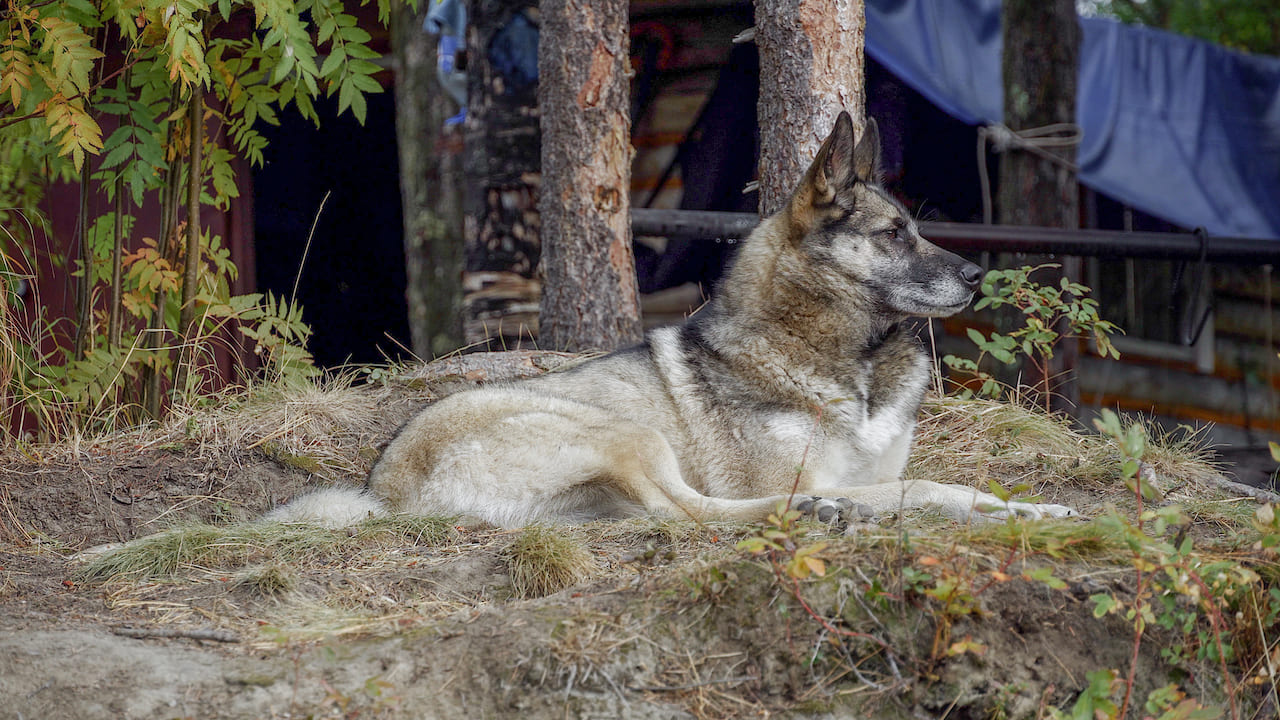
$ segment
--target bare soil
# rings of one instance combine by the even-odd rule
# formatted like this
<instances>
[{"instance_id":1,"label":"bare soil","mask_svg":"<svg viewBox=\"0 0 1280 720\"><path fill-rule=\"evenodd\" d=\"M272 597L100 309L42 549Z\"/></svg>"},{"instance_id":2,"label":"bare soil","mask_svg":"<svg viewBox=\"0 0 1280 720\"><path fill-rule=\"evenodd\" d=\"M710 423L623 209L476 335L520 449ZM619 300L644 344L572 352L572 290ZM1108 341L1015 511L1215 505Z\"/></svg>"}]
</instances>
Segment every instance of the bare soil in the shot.
<instances>
[{"instance_id":1,"label":"bare soil","mask_svg":"<svg viewBox=\"0 0 1280 720\"><path fill-rule=\"evenodd\" d=\"M806 542L827 541L828 575L794 584L768 563L733 547L754 528L641 520L563 529L587 549L595 565L570 587L544 597L523 599L511 589L508 550L516 534L485 527L454 527L446 540L379 536L338 551L281 563L267 548L246 565L187 566L167 575L87 580L79 552L106 543L122 543L192 520L223 526L246 521L319 481L359 480L359 471L316 473L265 442L222 443L155 433L118 436L78 447L8 455L0 468L0 699L0 718L416 718L1043 717L1047 707L1070 707L1094 669L1130 669L1133 629L1120 614L1095 619L1089 596L1103 591L1124 599L1133 593L1132 571L1112 561L1073 558L1053 562L1067 589L1054 591L1006 566L1008 579L985 585L974 610L942 621L935 603L908 588L902 568L935 554L985 573L1001 568L1003 556L950 540L957 527L927 513L895 518L845 537L814 528ZM373 451L426 400L471 383L539 372L562 359L524 352L483 367L460 360L422 373L392 390L370 388L382 410L374 428L350 442ZM1158 651L1173 637L1153 628L1139 650L1137 696L1177 679L1185 692L1206 702L1223 702L1223 680L1213 665L1167 664ZM1096 514L1121 495L1068 484L1049 489L1050 499ZM1226 524L1210 512L1190 531L1199 541L1222 537ZM1250 718L1276 712L1257 690L1242 701ZM1255 501L1216 492L1224 509Z\"/></svg>"}]
</instances>

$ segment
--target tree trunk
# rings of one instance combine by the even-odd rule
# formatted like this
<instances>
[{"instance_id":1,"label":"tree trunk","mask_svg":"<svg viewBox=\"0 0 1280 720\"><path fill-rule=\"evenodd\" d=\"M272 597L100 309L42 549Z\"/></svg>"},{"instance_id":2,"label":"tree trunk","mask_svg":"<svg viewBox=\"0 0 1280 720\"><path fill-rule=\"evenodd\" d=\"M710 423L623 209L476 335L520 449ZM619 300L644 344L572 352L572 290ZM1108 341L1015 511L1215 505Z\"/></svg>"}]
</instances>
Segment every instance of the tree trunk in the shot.
<instances>
[{"instance_id":1,"label":"tree trunk","mask_svg":"<svg viewBox=\"0 0 1280 720\"><path fill-rule=\"evenodd\" d=\"M861 132L865 110L864 77L865 14L862 0L755 0L756 40L760 53L760 88L758 110L761 148L759 171L761 216L766 216L782 208L822 142L829 133L840 110L848 110Z\"/></svg>"},{"instance_id":2,"label":"tree trunk","mask_svg":"<svg viewBox=\"0 0 1280 720\"><path fill-rule=\"evenodd\" d=\"M1003 63L1005 124L1015 132L1060 123L1074 123L1080 30L1073 0L1005 0L1003 7ZM1063 164L1043 159L1032 153L1015 149L1001 156L998 223L1012 225L1034 225L1074 229L1079 227L1077 186L1074 172ZM1049 148L1051 152L1072 164L1075 159L1075 148Z\"/></svg>"},{"instance_id":3,"label":"tree trunk","mask_svg":"<svg viewBox=\"0 0 1280 720\"><path fill-rule=\"evenodd\" d=\"M391 33L395 62L396 123L403 211L407 306L413 353L424 361L452 352L462 344L462 276L464 252L460 182L461 129L457 127L444 128L444 122L457 108L441 87L436 75L436 38L423 30L423 22L431 3L423 3L417 13L402 3L393 3L391 13Z\"/></svg>"},{"instance_id":4,"label":"tree trunk","mask_svg":"<svg viewBox=\"0 0 1280 720\"><path fill-rule=\"evenodd\" d=\"M185 393L188 373L195 360L194 346L198 335L195 319L195 302L201 262L201 233L200 196L203 175L202 160L202 148L204 133L204 105L202 87L198 83L193 84L188 109L189 144L186 241L184 275L179 321L177 331L183 339L174 375L173 393L177 396Z\"/></svg>"},{"instance_id":5,"label":"tree trunk","mask_svg":"<svg viewBox=\"0 0 1280 720\"><path fill-rule=\"evenodd\" d=\"M1005 124L1015 132L1060 123L1074 123L1080 35L1074 0L1005 0L1003 4L1003 68ZM1075 163L1075 148L1046 148L1065 162L1055 162L1013 147L1001 156L997 219L1001 224L1042 226L1078 229L1079 201L1075 173L1066 163ZM1079 390L1073 374L1078 352L1075 342L1061 342L1048 369L1051 409L1072 413L1078 404ZM1079 258L1060 258L1063 275L1078 279L1081 270ZM1044 388L1045 377L1033 378L1032 382Z\"/></svg>"},{"instance_id":6,"label":"tree trunk","mask_svg":"<svg viewBox=\"0 0 1280 720\"><path fill-rule=\"evenodd\" d=\"M464 234L466 241L465 271L463 277L465 343L477 349L514 349L536 338L541 287L536 275L541 252L540 225L537 204L540 181L540 138L536 71L521 63L533 26L529 11L536 13L536 0L469 0L467 39L468 113L465 125L465 160Z\"/></svg>"},{"instance_id":7,"label":"tree trunk","mask_svg":"<svg viewBox=\"0 0 1280 720\"><path fill-rule=\"evenodd\" d=\"M125 189L123 180L118 176L114 183L113 212L114 230L113 235L111 295L109 302L108 327L108 347L114 350L120 346L122 331L122 264L125 244L124 233L124 197Z\"/></svg>"},{"instance_id":8,"label":"tree trunk","mask_svg":"<svg viewBox=\"0 0 1280 720\"><path fill-rule=\"evenodd\" d=\"M543 182L542 204L544 292L541 303L539 343L542 348L570 351L607 350L640 341L642 329L630 229L630 159L628 4L626 0L599 0L588 5L566 0L543 0L539 62Z\"/></svg>"},{"instance_id":9,"label":"tree trunk","mask_svg":"<svg viewBox=\"0 0 1280 720\"><path fill-rule=\"evenodd\" d=\"M148 414L154 419L159 419L163 403L162 391L163 369L167 366L169 353L163 348L173 340L166 336L165 313L167 294L163 285L156 290L154 298L155 310L149 322L144 346L155 351L143 371L144 406ZM179 182L180 174L174 161L165 172L163 187L161 191L160 230L157 249L159 257L169 258L171 245L175 241L180 193ZM171 146L175 140L174 124L170 125L168 142Z\"/></svg>"},{"instance_id":10,"label":"tree trunk","mask_svg":"<svg viewBox=\"0 0 1280 720\"><path fill-rule=\"evenodd\" d=\"M77 324L74 341L75 358L82 361L93 345L93 312L94 256L89 239L88 201L90 177L87 161L81 175L79 187L77 231L81 264L82 276L77 286L76 302Z\"/></svg>"}]
</instances>

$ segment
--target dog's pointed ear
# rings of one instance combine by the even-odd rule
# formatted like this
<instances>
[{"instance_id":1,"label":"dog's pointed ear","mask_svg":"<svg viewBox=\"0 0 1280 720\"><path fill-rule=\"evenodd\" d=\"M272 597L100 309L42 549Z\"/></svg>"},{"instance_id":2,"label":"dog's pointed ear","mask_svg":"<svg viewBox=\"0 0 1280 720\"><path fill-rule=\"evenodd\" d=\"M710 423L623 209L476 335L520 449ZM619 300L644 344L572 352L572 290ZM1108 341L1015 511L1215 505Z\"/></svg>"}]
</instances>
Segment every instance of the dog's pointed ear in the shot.
<instances>
[{"instance_id":1,"label":"dog's pointed ear","mask_svg":"<svg viewBox=\"0 0 1280 720\"><path fill-rule=\"evenodd\" d=\"M870 183L879 183L881 179L880 160L881 150L878 126L874 118L868 117L864 131L858 142L853 154L853 161L854 173L859 181Z\"/></svg>"},{"instance_id":2,"label":"dog's pointed ear","mask_svg":"<svg viewBox=\"0 0 1280 720\"><path fill-rule=\"evenodd\" d=\"M857 179L853 164L854 156L854 135L852 119L847 111L841 111L830 134L820 148L814 162L813 186L814 190L814 200L819 203L828 203L834 200L836 192L852 184Z\"/></svg>"}]
</instances>

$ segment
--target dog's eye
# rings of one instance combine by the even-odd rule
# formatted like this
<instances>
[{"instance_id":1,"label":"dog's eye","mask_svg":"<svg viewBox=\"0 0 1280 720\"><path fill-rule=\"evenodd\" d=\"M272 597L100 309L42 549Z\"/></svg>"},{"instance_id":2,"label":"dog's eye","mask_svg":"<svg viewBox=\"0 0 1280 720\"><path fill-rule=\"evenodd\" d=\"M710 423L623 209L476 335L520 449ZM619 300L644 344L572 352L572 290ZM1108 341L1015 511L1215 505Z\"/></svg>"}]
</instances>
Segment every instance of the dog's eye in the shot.
<instances>
[{"instance_id":1,"label":"dog's eye","mask_svg":"<svg viewBox=\"0 0 1280 720\"><path fill-rule=\"evenodd\" d=\"M887 239L887 240L899 242L904 239L901 233L901 229L896 227L895 227L882 231L881 235Z\"/></svg>"}]
</instances>

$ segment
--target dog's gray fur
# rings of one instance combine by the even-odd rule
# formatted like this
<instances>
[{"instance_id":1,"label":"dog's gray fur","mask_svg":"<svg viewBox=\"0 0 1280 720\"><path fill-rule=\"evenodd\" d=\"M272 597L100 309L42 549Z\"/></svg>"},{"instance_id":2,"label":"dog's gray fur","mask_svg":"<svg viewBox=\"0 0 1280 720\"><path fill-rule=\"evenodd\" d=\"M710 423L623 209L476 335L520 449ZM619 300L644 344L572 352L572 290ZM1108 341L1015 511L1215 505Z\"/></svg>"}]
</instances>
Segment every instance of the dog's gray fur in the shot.
<instances>
[{"instance_id":1,"label":"dog's gray fur","mask_svg":"<svg viewBox=\"0 0 1280 720\"><path fill-rule=\"evenodd\" d=\"M927 356L903 321L910 316L943 317L966 307L981 276L980 268L923 240L910 214L877 184L878 135L874 121L856 144L850 116L843 112L787 206L752 232L713 301L683 325L653 330L641 344L540 378L466 391L438 401L405 425L373 469L366 490L331 490L279 508L268 517L342 525L366 513L394 512L466 516L506 527L649 514L706 519L762 519L787 500L813 508L812 498L848 498L865 513L935 504L953 518L1014 513L1037 517L1075 514L1064 506L1003 501L967 487L901 479L930 370Z\"/></svg>"}]
</instances>

